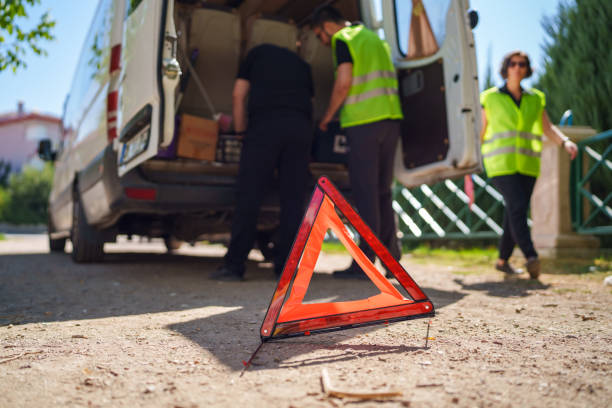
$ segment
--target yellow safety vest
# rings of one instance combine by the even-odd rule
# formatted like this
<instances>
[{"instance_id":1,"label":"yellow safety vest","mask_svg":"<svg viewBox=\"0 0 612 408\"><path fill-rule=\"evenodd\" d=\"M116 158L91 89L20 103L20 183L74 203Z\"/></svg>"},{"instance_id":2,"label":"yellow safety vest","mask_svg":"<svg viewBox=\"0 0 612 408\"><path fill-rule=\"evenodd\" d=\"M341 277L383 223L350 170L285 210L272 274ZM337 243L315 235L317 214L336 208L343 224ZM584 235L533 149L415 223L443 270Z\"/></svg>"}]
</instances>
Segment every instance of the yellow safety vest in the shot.
<instances>
[{"instance_id":1,"label":"yellow safety vest","mask_svg":"<svg viewBox=\"0 0 612 408\"><path fill-rule=\"evenodd\" d=\"M487 120L487 127L481 150L486 171L488 176L492 177L517 173L537 177L540 170L540 159L542 148L542 116L545 105L545 96L541 91L532 88L523 92L520 103L520 107L516 105L511 96L500 91L496 86L481 93L480 98L481 104L485 109Z\"/></svg>"},{"instance_id":2,"label":"yellow safety vest","mask_svg":"<svg viewBox=\"0 0 612 408\"><path fill-rule=\"evenodd\" d=\"M340 114L340 122L342 127L347 127L370 123L387 119L403 119L398 90L398 82L389 47L387 43L379 38L377 34L361 25L345 27L332 36L331 42L334 61L334 65L337 66L336 55L336 41L341 38L347 45L353 61L352 84Z\"/></svg>"}]
</instances>

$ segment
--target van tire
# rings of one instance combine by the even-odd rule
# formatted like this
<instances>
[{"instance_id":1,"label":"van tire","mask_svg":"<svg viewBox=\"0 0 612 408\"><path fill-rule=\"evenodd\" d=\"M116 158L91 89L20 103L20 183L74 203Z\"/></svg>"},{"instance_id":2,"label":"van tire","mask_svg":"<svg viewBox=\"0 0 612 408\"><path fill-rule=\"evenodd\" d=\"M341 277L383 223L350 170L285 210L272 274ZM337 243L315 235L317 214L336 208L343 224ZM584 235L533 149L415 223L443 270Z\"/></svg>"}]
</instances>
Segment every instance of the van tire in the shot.
<instances>
[{"instance_id":1,"label":"van tire","mask_svg":"<svg viewBox=\"0 0 612 408\"><path fill-rule=\"evenodd\" d=\"M64 252L65 248L66 240L66 238L55 239L51 238L51 233L55 231L55 229L53 226L50 216L49 215L48 226L48 233L49 247L51 252Z\"/></svg>"},{"instance_id":2,"label":"van tire","mask_svg":"<svg viewBox=\"0 0 612 408\"><path fill-rule=\"evenodd\" d=\"M98 230L87 223L85 213L77 197L73 205L73 219L71 232L72 250L72 259L78 263L85 263L94 262L102 260L104 254L103 249L104 241L99 230Z\"/></svg>"}]
</instances>

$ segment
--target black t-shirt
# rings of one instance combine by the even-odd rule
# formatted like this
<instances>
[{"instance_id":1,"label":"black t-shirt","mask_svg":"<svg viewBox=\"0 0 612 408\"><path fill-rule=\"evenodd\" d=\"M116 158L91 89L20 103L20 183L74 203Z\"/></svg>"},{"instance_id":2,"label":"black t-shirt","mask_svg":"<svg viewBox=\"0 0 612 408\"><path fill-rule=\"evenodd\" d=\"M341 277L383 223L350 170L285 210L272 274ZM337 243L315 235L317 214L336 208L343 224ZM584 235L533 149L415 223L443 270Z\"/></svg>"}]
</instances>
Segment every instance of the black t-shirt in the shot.
<instances>
[{"instance_id":1,"label":"black t-shirt","mask_svg":"<svg viewBox=\"0 0 612 408\"><path fill-rule=\"evenodd\" d=\"M512 93L508 90L507 85L505 82L503 87L499 89L500 92L509 95L517 106L518 107L520 108L520 104L522 96L523 92L524 94L524 89L521 87L520 86L521 94L518 100L516 99L515 98Z\"/></svg>"},{"instance_id":2,"label":"black t-shirt","mask_svg":"<svg viewBox=\"0 0 612 408\"><path fill-rule=\"evenodd\" d=\"M310 118L312 114L312 103L310 99L314 96L311 67L296 54L290 50L269 44L263 44L254 48L248 53L239 70L238 77L250 81L250 90L248 106L249 117L274 116L281 112L300 112L305 114Z\"/></svg>"},{"instance_id":3,"label":"black t-shirt","mask_svg":"<svg viewBox=\"0 0 612 408\"><path fill-rule=\"evenodd\" d=\"M353 63L353 60L349 50L348 46L344 40L338 39L336 41L336 60L338 66L343 63L350 62L348 63Z\"/></svg>"}]
</instances>

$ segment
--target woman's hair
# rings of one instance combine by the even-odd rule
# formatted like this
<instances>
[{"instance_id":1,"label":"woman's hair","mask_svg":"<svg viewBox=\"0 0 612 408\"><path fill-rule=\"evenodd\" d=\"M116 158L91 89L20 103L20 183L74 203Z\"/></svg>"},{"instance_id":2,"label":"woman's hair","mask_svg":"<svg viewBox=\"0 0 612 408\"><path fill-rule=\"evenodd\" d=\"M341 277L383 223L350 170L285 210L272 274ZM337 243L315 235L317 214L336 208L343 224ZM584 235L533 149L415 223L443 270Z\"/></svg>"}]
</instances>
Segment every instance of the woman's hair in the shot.
<instances>
[{"instance_id":1,"label":"woman's hair","mask_svg":"<svg viewBox=\"0 0 612 408\"><path fill-rule=\"evenodd\" d=\"M519 56L525 59L527 65L525 78L530 77L533 73L533 71L530 64L530 60L527 54L521 51L517 50L518 51L513 51L505 55L502 61L500 70L500 74L504 80L507 79L508 73L508 68L512 57Z\"/></svg>"}]
</instances>

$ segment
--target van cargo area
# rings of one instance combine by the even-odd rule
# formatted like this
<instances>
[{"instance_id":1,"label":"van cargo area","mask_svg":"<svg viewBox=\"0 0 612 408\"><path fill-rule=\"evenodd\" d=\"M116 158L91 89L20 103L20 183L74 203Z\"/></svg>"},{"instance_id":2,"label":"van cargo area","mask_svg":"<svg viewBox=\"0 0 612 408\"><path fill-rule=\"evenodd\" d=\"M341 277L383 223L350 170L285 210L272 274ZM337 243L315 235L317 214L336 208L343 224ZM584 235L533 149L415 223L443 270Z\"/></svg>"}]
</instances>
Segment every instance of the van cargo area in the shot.
<instances>
[{"instance_id":1,"label":"van cargo area","mask_svg":"<svg viewBox=\"0 0 612 408\"><path fill-rule=\"evenodd\" d=\"M219 116L226 118L232 113L232 91L241 61L252 47L262 43L271 43L297 52L311 67L315 92L313 103L314 118L312 159L310 166L312 177L310 185L304 187L309 193L320 176L327 176L350 197L348 173L346 162L347 150L345 136L339 126L331 126L330 132L324 133L316 129L316 124L323 115L330 97L334 76L331 49L321 44L307 24L312 11L323 1L193 1L175 0L173 14L176 31L176 55L182 74L173 96L175 103L175 128L173 138L169 145L159 147L158 153L121 177L120 184L137 190L123 191L111 205L114 210L105 217L98 219L98 226L112 229L111 237L117 234L130 234L167 237L184 241L207 240L224 242L228 240L235 200L235 190L241 141L229 132L218 128ZM278 184L275 180L261 208L258 226L262 236L270 240L278 224ZM352 20L360 19L359 4L354 0L343 0L334 4ZM151 200L134 195L134 191L145 191L148 187L156 191ZM291 138L291 128L286 132Z\"/></svg>"}]
</instances>

